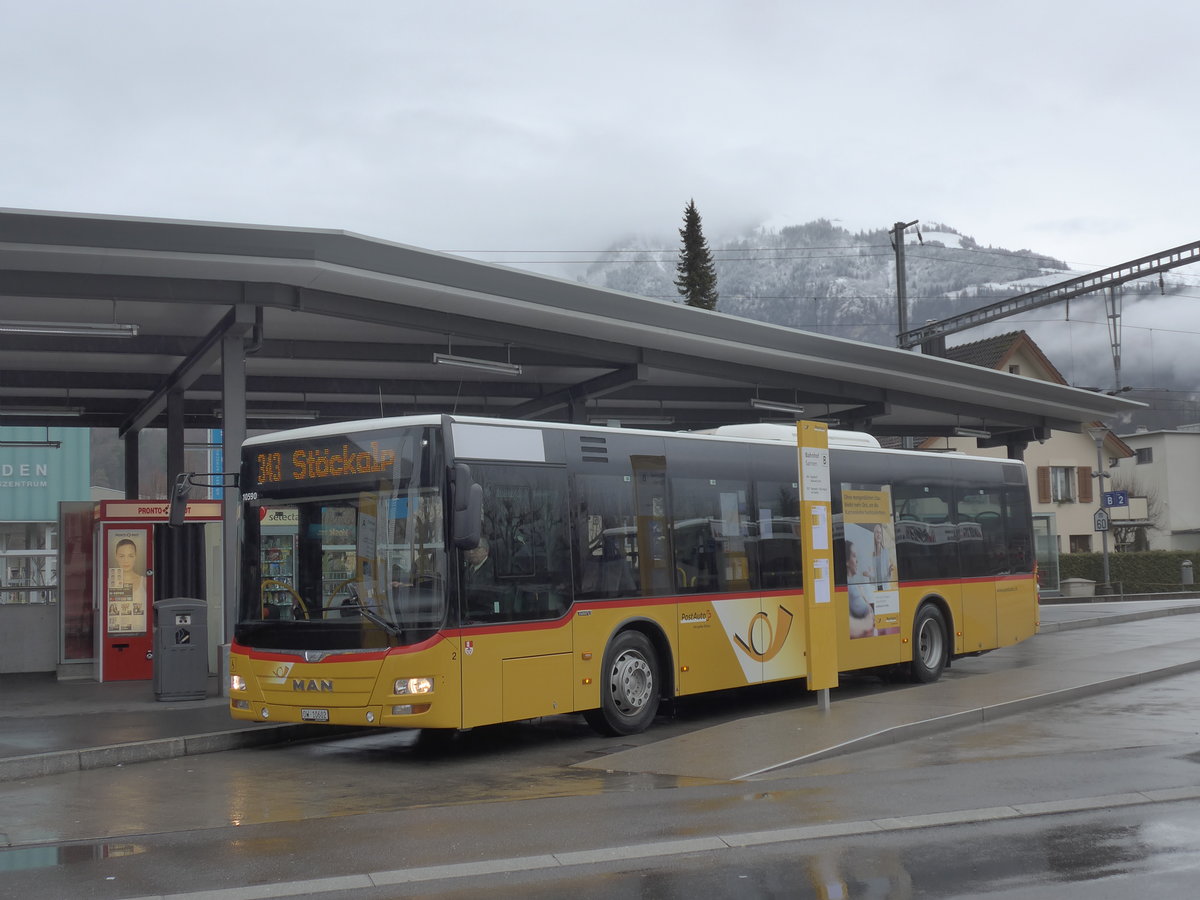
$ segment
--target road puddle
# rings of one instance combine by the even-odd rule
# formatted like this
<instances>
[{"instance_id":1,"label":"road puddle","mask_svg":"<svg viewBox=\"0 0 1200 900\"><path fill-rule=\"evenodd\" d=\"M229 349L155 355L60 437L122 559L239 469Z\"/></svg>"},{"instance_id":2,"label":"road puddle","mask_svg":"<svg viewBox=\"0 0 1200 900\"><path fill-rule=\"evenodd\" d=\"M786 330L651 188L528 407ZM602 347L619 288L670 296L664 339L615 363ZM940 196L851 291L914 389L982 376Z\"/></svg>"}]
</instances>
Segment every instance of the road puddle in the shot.
<instances>
[{"instance_id":1,"label":"road puddle","mask_svg":"<svg viewBox=\"0 0 1200 900\"><path fill-rule=\"evenodd\" d=\"M53 847L36 847L0 849L0 872L16 871L56 867L136 855L146 851L146 846L125 842L105 842L89 844L77 844Z\"/></svg>"}]
</instances>

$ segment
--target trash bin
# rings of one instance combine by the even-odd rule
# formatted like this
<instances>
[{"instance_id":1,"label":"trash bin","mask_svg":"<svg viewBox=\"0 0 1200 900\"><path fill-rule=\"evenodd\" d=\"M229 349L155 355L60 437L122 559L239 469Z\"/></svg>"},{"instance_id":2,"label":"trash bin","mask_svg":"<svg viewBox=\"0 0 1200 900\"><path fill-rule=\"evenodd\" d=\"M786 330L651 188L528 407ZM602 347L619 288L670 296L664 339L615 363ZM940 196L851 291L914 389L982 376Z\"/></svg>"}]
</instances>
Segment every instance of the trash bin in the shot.
<instances>
[{"instance_id":1,"label":"trash bin","mask_svg":"<svg viewBox=\"0 0 1200 900\"><path fill-rule=\"evenodd\" d=\"M208 686L207 613L205 601L191 598L174 598L154 602L154 657L153 680L156 699L162 701L206 699Z\"/></svg>"}]
</instances>

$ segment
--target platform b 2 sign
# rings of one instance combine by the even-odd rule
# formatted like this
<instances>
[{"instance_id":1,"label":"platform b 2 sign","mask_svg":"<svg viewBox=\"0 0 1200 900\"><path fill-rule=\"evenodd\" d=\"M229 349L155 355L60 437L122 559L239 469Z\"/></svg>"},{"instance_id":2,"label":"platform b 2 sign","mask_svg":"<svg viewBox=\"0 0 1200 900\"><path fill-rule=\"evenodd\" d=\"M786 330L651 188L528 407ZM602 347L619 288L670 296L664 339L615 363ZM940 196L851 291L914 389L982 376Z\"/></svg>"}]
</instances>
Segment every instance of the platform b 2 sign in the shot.
<instances>
[{"instance_id":1,"label":"platform b 2 sign","mask_svg":"<svg viewBox=\"0 0 1200 900\"><path fill-rule=\"evenodd\" d=\"M1123 507L1129 507L1129 496L1128 491L1122 490L1102 492L1102 504L1104 508Z\"/></svg>"}]
</instances>

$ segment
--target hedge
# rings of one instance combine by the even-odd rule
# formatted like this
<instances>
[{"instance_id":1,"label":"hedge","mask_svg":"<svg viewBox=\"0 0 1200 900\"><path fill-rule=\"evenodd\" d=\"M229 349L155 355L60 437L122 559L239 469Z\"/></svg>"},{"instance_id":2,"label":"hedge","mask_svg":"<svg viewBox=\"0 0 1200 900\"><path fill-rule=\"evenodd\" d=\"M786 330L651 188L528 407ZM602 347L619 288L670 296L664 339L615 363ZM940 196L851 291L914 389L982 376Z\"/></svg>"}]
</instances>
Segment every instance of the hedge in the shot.
<instances>
[{"instance_id":1,"label":"hedge","mask_svg":"<svg viewBox=\"0 0 1200 900\"><path fill-rule=\"evenodd\" d=\"M1200 583L1200 551L1145 551L1143 552L1109 553L1110 580L1118 592L1128 594L1167 592L1194 589L1190 586L1185 588L1181 582L1181 565L1186 560L1193 562L1196 579ZM1099 584L1103 582L1103 553L1063 553L1059 558L1059 580L1073 577L1089 579Z\"/></svg>"}]
</instances>

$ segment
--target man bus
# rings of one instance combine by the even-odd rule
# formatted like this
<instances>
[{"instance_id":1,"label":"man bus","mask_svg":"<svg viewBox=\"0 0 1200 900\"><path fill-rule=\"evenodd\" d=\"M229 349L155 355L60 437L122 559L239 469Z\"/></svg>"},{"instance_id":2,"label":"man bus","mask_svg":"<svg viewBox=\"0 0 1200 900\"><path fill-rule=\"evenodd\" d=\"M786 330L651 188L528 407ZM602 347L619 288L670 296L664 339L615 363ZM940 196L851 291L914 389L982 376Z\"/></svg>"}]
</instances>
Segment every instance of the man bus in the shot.
<instances>
[{"instance_id":1,"label":"man bus","mask_svg":"<svg viewBox=\"0 0 1200 900\"><path fill-rule=\"evenodd\" d=\"M245 536L238 612L230 664L231 714L238 719L455 730L577 711L604 734L633 734L649 726L662 699L806 676L796 431L786 426L729 426L704 435L448 416L405 417L306 428L252 438L245 442L241 476ZM836 620L837 669L900 672L919 682L934 682L953 658L1013 644L1035 633L1037 610L1030 506L1025 467L1018 461L883 449L868 435L830 432ZM264 552L289 543L292 575L282 582ZM486 580L472 570L486 545Z\"/></svg>"}]
</instances>

